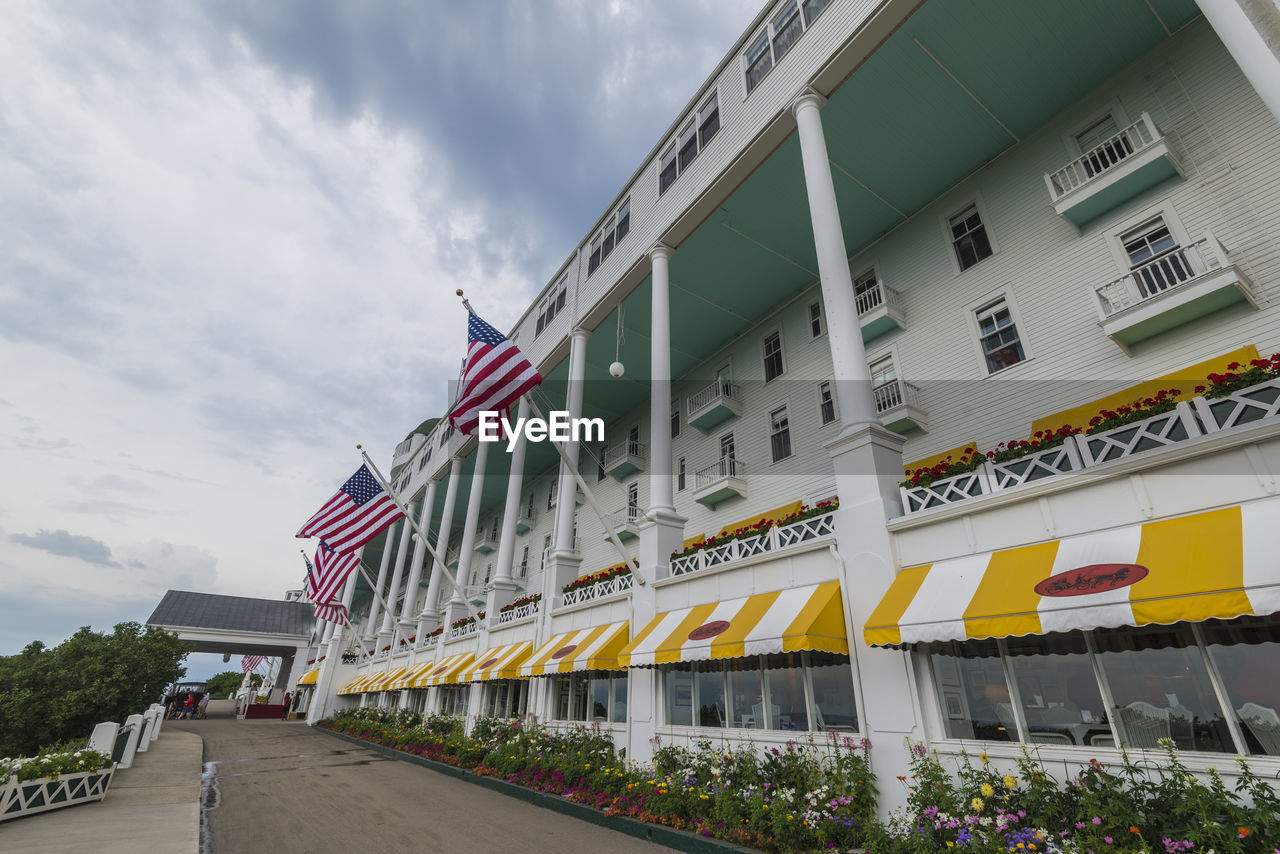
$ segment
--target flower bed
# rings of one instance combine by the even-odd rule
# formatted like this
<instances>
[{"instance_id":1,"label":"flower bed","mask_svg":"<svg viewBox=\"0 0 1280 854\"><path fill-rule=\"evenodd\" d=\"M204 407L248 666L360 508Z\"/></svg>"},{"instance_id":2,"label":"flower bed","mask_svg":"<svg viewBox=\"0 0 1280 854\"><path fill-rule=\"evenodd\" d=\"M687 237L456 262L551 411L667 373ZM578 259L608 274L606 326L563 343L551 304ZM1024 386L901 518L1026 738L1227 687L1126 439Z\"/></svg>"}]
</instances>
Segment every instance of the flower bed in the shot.
<instances>
[{"instance_id":1,"label":"flower bed","mask_svg":"<svg viewBox=\"0 0 1280 854\"><path fill-rule=\"evenodd\" d=\"M562 587L562 593L568 593L585 588L623 576L632 575L632 566L625 564L617 564L595 573L580 577ZM638 566L638 561L632 560L633 565Z\"/></svg>"},{"instance_id":2,"label":"flower bed","mask_svg":"<svg viewBox=\"0 0 1280 854\"><path fill-rule=\"evenodd\" d=\"M114 772L114 766L109 757L101 753L87 749L67 752L47 752L31 758L0 759L0 821L63 807L100 800L104 797Z\"/></svg>"},{"instance_id":3,"label":"flower bed","mask_svg":"<svg viewBox=\"0 0 1280 854\"><path fill-rule=\"evenodd\" d=\"M1245 762L1232 788L1215 771L1197 779L1181 761L1171 741L1164 741L1164 760L1140 766L1126 759L1115 772L1093 760L1077 775L1059 783L1047 767L1024 751L1012 774L994 768L983 753L974 761L962 753L952 769L922 744L911 744L910 775L897 778L906 791L906 803L883 824L875 820L876 782L869 765L870 742L832 733L765 749L700 741L692 748L657 746L651 765L624 764L599 728L553 732L532 721L479 720L467 737L456 718L354 709L318 723L321 727L594 807L605 813L661 824L771 852L847 851L859 846L874 854L915 854L956 849L983 854L1008 851L1059 854L1214 851L1220 854L1272 854L1280 834L1280 799L1270 782L1253 774Z\"/></svg>"},{"instance_id":4,"label":"flower bed","mask_svg":"<svg viewBox=\"0 0 1280 854\"><path fill-rule=\"evenodd\" d=\"M784 527L812 518L830 513L839 508L839 498L824 501L812 506L802 504L799 510L780 520L772 520L764 518L713 538L705 538L695 541L682 551L672 552L671 559L675 560L724 545L737 540L745 540L765 534L771 529Z\"/></svg>"},{"instance_id":5,"label":"flower bed","mask_svg":"<svg viewBox=\"0 0 1280 854\"><path fill-rule=\"evenodd\" d=\"M542 597L541 594L532 594L534 595L525 596L515 600L511 603L500 608L498 614L504 614L510 612L527 605L534 605L540 602Z\"/></svg>"},{"instance_id":6,"label":"flower bed","mask_svg":"<svg viewBox=\"0 0 1280 854\"><path fill-rule=\"evenodd\" d=\"M487 614L484 611L480 611L474 616L469 615L454 621L450 624L450 628L455 629L460 629L473 624L477 623L477 620L483 620Z\"/></svg>"}]
</instances>

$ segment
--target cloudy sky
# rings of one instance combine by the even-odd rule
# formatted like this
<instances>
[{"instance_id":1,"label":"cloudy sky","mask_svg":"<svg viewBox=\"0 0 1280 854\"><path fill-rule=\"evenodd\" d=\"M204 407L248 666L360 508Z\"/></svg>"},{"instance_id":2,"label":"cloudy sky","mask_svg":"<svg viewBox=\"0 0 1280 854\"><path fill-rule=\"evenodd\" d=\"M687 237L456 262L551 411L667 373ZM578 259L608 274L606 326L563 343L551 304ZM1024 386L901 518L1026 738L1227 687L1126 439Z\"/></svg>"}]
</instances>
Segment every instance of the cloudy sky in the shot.
<instances>
[{"instance_id":1,"label":"cloudy sky","mask_svg":"<svg viewBox=\"0 0 1280 854\"><path fill-rule=\"evenodd\" d=\"M167 587L273 598L299 584L303 568L293 532L358 465L357 441L382 464L411 427L439 411L466 337L453 289L464 287L495 324L506 328L572 249L760 7L754 0L581 0L577 2L294 2L202 4L153 1L135 3L7 3L0 29L0 655L14 653L36 638L53 645L84 624L102 630L122 620L144 621ZM219 659L193 658L193 676L224 669Z\"/></svg>"}]
</instances>

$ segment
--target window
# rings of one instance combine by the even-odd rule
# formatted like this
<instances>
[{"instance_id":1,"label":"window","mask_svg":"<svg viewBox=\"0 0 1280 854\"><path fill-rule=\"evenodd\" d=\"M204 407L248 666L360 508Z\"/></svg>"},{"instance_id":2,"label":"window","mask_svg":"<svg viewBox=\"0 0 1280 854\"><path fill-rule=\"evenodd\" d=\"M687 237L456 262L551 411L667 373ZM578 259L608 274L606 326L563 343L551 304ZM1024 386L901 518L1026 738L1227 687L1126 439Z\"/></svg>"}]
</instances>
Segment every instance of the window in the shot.
<instances>
[{"instance_id":1,"label":"window","mask_svg":"<svg viewBox=\"0 0 1280 854\"><path fill-rule=\"evenodd\" d=\"M486 568L484 579L484 583L487 585L492 579L493 567L493 563L487 563Z\"/></svg>"},{"instance_id":2,"label":"window","mask_svg":"<svg viewBox=\"0 0 1280 854\"><path fill-rule=\"evenodd\" d=\"M637 520L639 516L639 488L637 482L631 482L627 488L627 518L629 522Z\"/></svg>"},{"instance_id":3,"label":"window","mask_svg":"<svg viewBox=\"0 0 1280 854\"><path fill-rule=\"evenodd\" d=\"M670 432L672 438L679 437L681 428L681 419L679 399L672 401Z\"/></svg>"},{"instance_id":4,"label":"window","mask_svg":"<svg viewBox=\"0 0 1280 854\"><path fill-rule=\"evenodd\" d=\"M721 460L731 460L736 458L736 448L733 433L728 433L720 438L720 456Z\"/></svg>"},{"instance_id":5,"label":"window","mask_svg":"<svg viewBox=\"0 0 1280 854\"><path fill-rule=\"evenodd\" d=\"M627 674L604 671L586 671L581 673L557 677L552 680L553 719L565 721L625 723L627 718Z\"/></svg>"},{"instance_id":6,"label":"window","mask_svg":"<svg viewBox=\"0 0 1280 854\"><path fill-rule=\"evenodd\" d=\"M790 0L774 18L771 25L773 33L772 43L775 63L781 60L799 38L803 29L798 7L795 0Z\"/></svg>"},{"instance_id":7,"label":"window","mask_svg":"<svg viewBox=\"0 0 1280 854\"><path fill-rule=\"evenodd\" d=\"M686 457L680 457L678 461L677 472L677 491L683 491L686 487L687 480L686 467Z\"/></svg>"},{"instance_id":8,"label":"window","mask_svg":"<svg viewBox=\"0 0 1280 854\"><path fill-rule=\"evenodd\" d=\"M819 337L824 331L822 311L822 307L820 301L810 304L808 311L811 334L814 338Z\"/></svg>"},{"instance_id":9,"label":"window","mask_svg":"<svg viewBox=\"0 0 1280 854\"><path fill-rule=\"evenodd\" d=\"M1108 114L1085 130L1076 135L1076 141L1083 156L1082 162L1087 176L1092 177L1110 168L1133 153L1134 148L1128 134L1121 134L1112 114Z\"/></svg>"},{"instance_id":10,"label":"window","mask_svg":"<svg viewBox=\"0 0 1280 854\"><path fill-rule=\"evenodd\" d=\"M430 460L433 449L434 448L428 445L425 449L423 454L419 461L418 470L420 473L425 467Z\"/></svg>"},{"instance_id":11,"label":"window","mask_svg":"<svg viewBox=\"0 0 1280 854\"><path fill-rule=\"evenodd\" d=\"M627 453L633 455L640 455L640 430L638 425L633 425L628 432L628 436Z\"/></svg>"},{"instance_id":12,"label":"window","mask_svg":"<svg viewBox=\"0 0 1280 854\"><path fill-rule=\"evenodd\" d=\"M550 289L539 301L537 309L538 315L535 332L535 337L540 334L550 325L553 320L565 307L567 303L567 287L568 277L566 273L557 284Z\"/></svg>"},{"instance_id":13,"label":"window","mask_svg":"<svg viewBox=\"0 0 1280 854\"><path fill-rule=\"evenodd\" d=\"M763 347L764 363L764 376L766 382L772 381L782 374L784 370L780 333L774 332L765 338Z\"/></svg>"},{"instance_id":14,"label":"window","mask_svg":"<svg viewBox=\"0 0 1280 854\"><path fill-rule=\"evenodd\" d=\"M1143 297L1149 297L1192 278L1193 273L1185 254L1179 251L1179 245L1163 217L1156 217L1123 234L1119 238L1130 265L1133 277Z\"/></svg>"},{"instance_id":15,"label":"window","mask_svg":"<svg viewBox=\"0 0 1280 854\"><path fill-rule=\"evenodd\" d=\"M528 496L525 518L530 519L534 518L535 506L535 495L533 491L531 491Z\"/></svg>"},{"instance_id":16,"label":"window","mask_svg":"<svg viewBox=\"0 0 1280 854\"><path fill-rule=\"evenodd\" d=\"M680 130L675 141L670 144L660 156L659 169L659 194L663 193L690 164L716 134L720 126L718 107L718 93L714 91L694 115L690 116Z\"/></svg>"},{"instance_id":17,"label":"window","mask_svg":"<svg viewBox=\"0 0 1280 854\"><path fill-rule=\"evenodd\" d=\"M786 408L782 407L770 413L771 431L770 435L772 459L775 463L792 455L789 421Z\"/></svg>"},{"instance_id":18,"label":"window","mask_svg":"<svg viewBox=\"0 0 1280 854\"><path fill-rule=\"evenodd\" d=\"M485 683L485 714L490 717L499 718L514 718L526 713L528 682L512 679L500 679Z\"/></svg>"},{"instance_id":19,"label":"window","mask_svg":"<svg viewBox=\"0 0 1280 854\"><path fill-rule=\"evenodd\" d=\"M829 4L832 0L805 0L802 4L806 26L811 26L813 22L817 17Z\"/></svg>"},{"instance_id":20,"label":"window","mask_svg":"<svg viewBox=\"0 0 1280 854\"><path fill-rule=\"evenodd\" d=\"M970 205L969 207L949 220L951 236L956 257L961 271L969 268L994 253L976 205Z\"/></svg>"},{"instance_id":21,"label":"window","mask_svg":"<svg viewBox=\"0 0 1280 854\"><path fill-rule=\"evenodd\" d=\"M549 485L547 503L547 510L551 510L555 508L556 504L558 484L557 479L553 477Z\"/></svg>"},{"instance_id":22,"label":"window","mask_svg":"<svg viewBox=\"0 0 1280 854\"><path fill-rule=\"evenodd\" d=\"M606 476L606 459L608 452L608 443L602 443L599 448L599 453L597 461L597 478L598 482L604 480Z\"/></svg>"},{"instance_id":23,"label":"window","mask_svg":"<svg viewBox=\"0 0 1280 854\"><path fill-rule=\"evenodd\" d=\"M590 245L590 252L588 264L588 275L594 272L617 244L629 233L629 199L627 199L619 207L607 220L602 230L593 239Z\"/></svg>"},{"instance_id":24,"label":"window","mask_svg":"<svg viewBox=\"0 0 1280 854\"><path fill-rule=\"evenodd\" d=\"M798 7L797 0L787 0L756 40L752 43L743 56L746 78L746 88L748 95L786 54L829 4L830 0L804 0Z\"/></svg>"},{"instance_id":25,"label":"window","mask_svg":"<svg viewBox=\"0 0 1280 854\"><path fill-rule=\"evenodd\" d=\"M832 391L831 381L821 383L819 391L820 393L820 412L823 425L829 424L835 420L835 406Z\"/></svg>"},{"instance_id":26,"label":"window","mask_svg":"<svg viewBox=\"0 0 1280 854\"><path fill-rule=\"evenodd\" d=\"M456 429L452 422L448 422L445 427L441 435L440 446L444 447L456 431Z\"/></svg>"},{"instance_id":27,"label":"window","mask_svg":"<svg viewBox=\"0 0 1280 854\"><path fill-rule=\"evenodd\" d=\"M773 60L768 32L764 32L748 50L745 57L746 63L746 80L747 92L750 93L773 67Z\"/></svg>"},{"instance_id":28,"label":"window","mask_svg":"<svg viewBox=\"0 0 1280 854\"><path fill-rule=\"evenodd\" d=\"M522 551L522 557L519 566L519 570L518 577L523 578L527 577L530 549L529 545L524 545Z\"/></svg>"},{"instance_id":29,"label":"window","mask_svg":"<svg viewBox=\"0 0 1280 854\"><path fill-rule=\"evenodd\" d=\"M883 295L875 268L873 268L856 277L853 282L857 314L860 316L875 308L879 307L883 302Z\"/></svg>"},{"instance_id":30,"label":"window","mask_svg":"<svg viewBox=\"0 0 1280 854\"><path fill-rule=\"evenodd\" d=\"M976 310L975 314L978 326L981 349L989 374L1024 360L1025 355L1007 299L1002 297Z\"/></svg>"}]
</instances>

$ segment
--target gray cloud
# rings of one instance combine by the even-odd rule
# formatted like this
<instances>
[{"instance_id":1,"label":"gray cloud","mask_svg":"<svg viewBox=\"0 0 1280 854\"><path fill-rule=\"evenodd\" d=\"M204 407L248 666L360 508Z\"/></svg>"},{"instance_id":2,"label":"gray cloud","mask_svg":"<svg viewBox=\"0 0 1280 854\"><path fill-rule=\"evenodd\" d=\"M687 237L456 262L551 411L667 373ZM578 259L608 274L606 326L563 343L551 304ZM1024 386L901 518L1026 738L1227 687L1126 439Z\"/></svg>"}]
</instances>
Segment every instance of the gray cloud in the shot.
<instances>
[{"instance_id":1,"label":"gray cloud","mask_svg":"<svg viewBox=\"0 0 1280 854\"><path fill-rule=\"evenodd\" d=\"M126 568L139 584L159 592L167 589L210 590L216 587L218 579L217 558L204 549L188 544L175 544L160 540L152 540L147 542L119 546L116 552Z\"/></svg>"},{"instance_id":2,"label":"gray cloud","mask_svg":"<svg viewBox=\"0 0 1280 854\"><path fill-rule=\"evenodd\" d=\"M22 545L48 552L55 555L76 558L91 564L113 567L121 565L111 559L113 550L104 543L89 536L71 534L63 528L52 531L41 529L34 534L19 533L10 535L9 539Z\"/></svg>"}]
</instances>

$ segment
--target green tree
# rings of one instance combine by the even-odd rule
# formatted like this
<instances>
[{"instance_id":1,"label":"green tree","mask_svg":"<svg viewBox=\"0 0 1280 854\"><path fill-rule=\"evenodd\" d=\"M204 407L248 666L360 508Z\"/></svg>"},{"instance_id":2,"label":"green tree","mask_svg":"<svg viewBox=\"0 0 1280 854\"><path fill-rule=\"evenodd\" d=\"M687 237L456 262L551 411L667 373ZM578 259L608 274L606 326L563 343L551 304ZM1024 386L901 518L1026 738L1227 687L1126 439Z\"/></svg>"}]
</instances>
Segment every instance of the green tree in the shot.
<instances>
[{"instance_id":1,"label":"green tree","mask_svg":"<svg viewBox=\"0 0 1280 854\"><path fill-rule=\"evenodd\" d=\"M0 658L0 756L32 755L43 746L73 739L86 739L98 721L122 721L157 701L166 687L187 672L181 663L189 653L176 634L126 621L115 626L111 634L94 632L86 626L52 649L35 640L17 655Z\"/></svg>"},{"instance_id":2,"label":"green tree","mask_svg":"<svg viewBox=\"0 0 1280 854\"><path fill-rule=\"evenodd\" d=\"M212 698L222 699L239 688L243 680L244 672L234 671L225 671L214 675L206 681L206 689ZM262 674L252 673L250 677L250 685L261 686L263 678Z\"/></svg>"}]
</instances>

